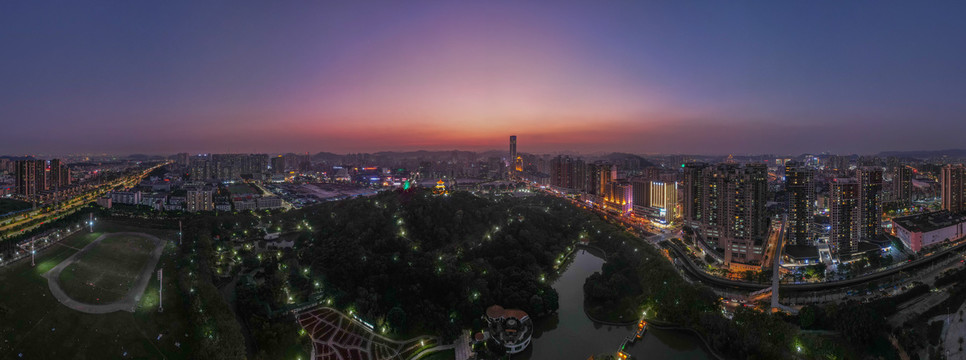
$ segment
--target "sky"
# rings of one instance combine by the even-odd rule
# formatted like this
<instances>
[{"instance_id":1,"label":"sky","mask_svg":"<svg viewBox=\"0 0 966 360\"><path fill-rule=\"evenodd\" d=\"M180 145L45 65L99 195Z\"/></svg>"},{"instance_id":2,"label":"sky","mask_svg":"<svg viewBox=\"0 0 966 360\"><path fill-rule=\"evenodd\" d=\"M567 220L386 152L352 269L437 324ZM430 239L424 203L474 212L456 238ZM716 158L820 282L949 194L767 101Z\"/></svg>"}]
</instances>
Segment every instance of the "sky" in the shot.
<instances>
[{"instance_id":1,"label":"sky","mask_svg":"<svg viewBox=\"0 0 966 360\"><path fill-rule=\"evenodd\" d=\"M519 151L535 153L616 151L638 153L738 154L869 153L890 150L933 150L965 147L966 113L966 2L810 1L653 1L578 1L3 1L0 9L0 154L73 153L371 152L401 150L505 150L511 133L519 137Z\"/></svg>"}]
</instances>

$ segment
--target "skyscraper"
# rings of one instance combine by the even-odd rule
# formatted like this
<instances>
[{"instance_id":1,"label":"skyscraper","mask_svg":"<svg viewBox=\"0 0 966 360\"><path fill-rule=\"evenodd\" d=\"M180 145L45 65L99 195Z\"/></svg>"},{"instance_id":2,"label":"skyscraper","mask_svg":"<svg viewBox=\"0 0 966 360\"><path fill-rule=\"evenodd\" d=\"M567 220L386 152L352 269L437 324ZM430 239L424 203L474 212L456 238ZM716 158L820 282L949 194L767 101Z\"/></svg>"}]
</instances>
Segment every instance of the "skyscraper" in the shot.
<instances>
[{"instance_id":1,"label":"skyscraper","mask_svg":"<svg viewBox=\"0 0 966 360\"><path fill-rule=\"evenodd\" d=\"M966 196L963 195L966 190L966 181L966 169L962 164L954 165L949 164L943 167L941 171L941 187L942 209L952 212L961 212L966 210Z\"/></svg>"},{"instance_id":2,"label":"skyscraper","mask_svg":"<svg viewBox=\"0 0 966 360\"><path fill-rule=\"evenodd\" d=\"M872 240L882 234L881 220L882 212L881 199L882 201L882 186L883 172L881 168L875 167L864 167L856 170L856 176L859 188L858 206L859 206L858 219L860 240Z\"/></svg>"},{"instance_id":3,"label":"skyscraper","mask_svg":"<svg viewBox=\"0 0 966 360\"><path fill-rule=\"evenodd\" d=\"M515 135L511 135L510 138L509 159L509 163L508 165L512 168L514 165L516 161L517 157L517 136Z\"/></svg>"},{"instance_id":4,"label":"skyscraper","mask_svg":"<svg viewBox=\"0 0 966 360\"><path fill-rule=\"evenodd\" d=\"M840 256L856 251L858 247L860 228L858 221L859 217L859 184L852 178L836 178L831 181L829 185L830 209L830 238L829 243L832 253Z\"/></svg>"},{"instance_id":5,"label":"skyscraper","mask_svg":"<svg viewBox=\"0 0 966 360\"><path fill-rule=\"evenodd\" d=\"M791 243L797 245L812 245L812 227L814 222L815 196L814 174L812 169L806 167L802 164L794 161L790 161L785 163L785 187L788 198L788 238Z\"/></svg>"}]
</instances>

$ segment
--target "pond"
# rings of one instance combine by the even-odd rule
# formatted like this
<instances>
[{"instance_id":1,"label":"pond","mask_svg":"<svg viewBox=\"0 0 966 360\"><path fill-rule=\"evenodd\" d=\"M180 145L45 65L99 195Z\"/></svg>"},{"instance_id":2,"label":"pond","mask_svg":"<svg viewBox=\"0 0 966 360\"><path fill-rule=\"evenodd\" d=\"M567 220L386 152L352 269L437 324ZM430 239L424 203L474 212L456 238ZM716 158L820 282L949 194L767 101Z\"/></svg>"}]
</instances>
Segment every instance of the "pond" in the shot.
<instances>
[{"instance_id":1,"label":"pond","mask_svg":"<svg viewBox=\"0 0 966 360\"><path fill-rule=\"evenodd\" d=\"M583 286L586 279L595 272L600 271L604 259L583 249L577 251L575 257L562 275L555 281L553 286L559 293L559 309L556 315L537 321L531 345L525 352L514 355L512 359L586 359L594 355L615 353L625 338L633 335L633 326L615 326L596 323L585 315L583 305ZM637 359L711 359L710 355L696 336L686 332L649 328L644 338L629 348L628 352Z\"/></svg>"}]
</instances>

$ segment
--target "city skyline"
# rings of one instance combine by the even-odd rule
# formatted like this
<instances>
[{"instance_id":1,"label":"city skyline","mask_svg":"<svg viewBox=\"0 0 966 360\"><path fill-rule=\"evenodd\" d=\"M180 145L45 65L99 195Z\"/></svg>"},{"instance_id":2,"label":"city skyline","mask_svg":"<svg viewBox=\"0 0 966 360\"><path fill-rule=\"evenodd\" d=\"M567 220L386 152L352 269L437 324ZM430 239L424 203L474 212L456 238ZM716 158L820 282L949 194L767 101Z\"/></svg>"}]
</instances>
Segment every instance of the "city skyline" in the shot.
<instances>
[{"instance_id":1,"label":"city skyline","mask_svg":"<svg viewBox=\"0 0 966 360\"><path fill-rule=\"evenodd\" d=\"M0 6L0 45L16 56L0 57L0 73L7 82L0 92L0 110L5 136L0 153L69 152L126 153L226 152L357 152L458 149L475 151L505 148L505 134L516 133L531 153L615 151L637 153L871 153L887 150L934 150L960 147L956 135L966 129L965 76L957 67L966 59L966 27L957 17L963 4L920 7L881 3L822 4L761 4L742 8L721 4L612 4L608 6L522 2L510 4L282 4L236 3L230 8L213 4L127 4L108 8L78 4L7 3Z\"/></svg>"}]
</instances>

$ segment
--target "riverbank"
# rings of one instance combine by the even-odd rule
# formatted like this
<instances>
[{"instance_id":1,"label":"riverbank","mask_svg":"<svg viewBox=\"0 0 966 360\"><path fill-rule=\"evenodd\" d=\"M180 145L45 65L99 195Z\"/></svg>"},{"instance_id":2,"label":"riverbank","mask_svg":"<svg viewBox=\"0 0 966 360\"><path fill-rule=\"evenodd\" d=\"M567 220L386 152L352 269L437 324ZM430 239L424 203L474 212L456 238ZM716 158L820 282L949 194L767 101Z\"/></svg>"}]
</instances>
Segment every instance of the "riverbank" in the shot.
<instances>
[{"instance_id":1,"label":"riverbank","mask_svg":"<svg viewBox=\"0 0 966 360\"><path fill-rule=\"evenodd\" d=\"M711 346L705 337L699 332L691 328L682 326L672 323L656 320L644 318L649 328L690 333L696 337L702 342L704 350L705 350L716 359L720 360L724 360L725 358L717 353ZM633 326L637 324L637 321L617 322L604 320L596 318L585 309L585 315L593 322L605 325L618 326Z\"/></svg>"}]
</instances>

